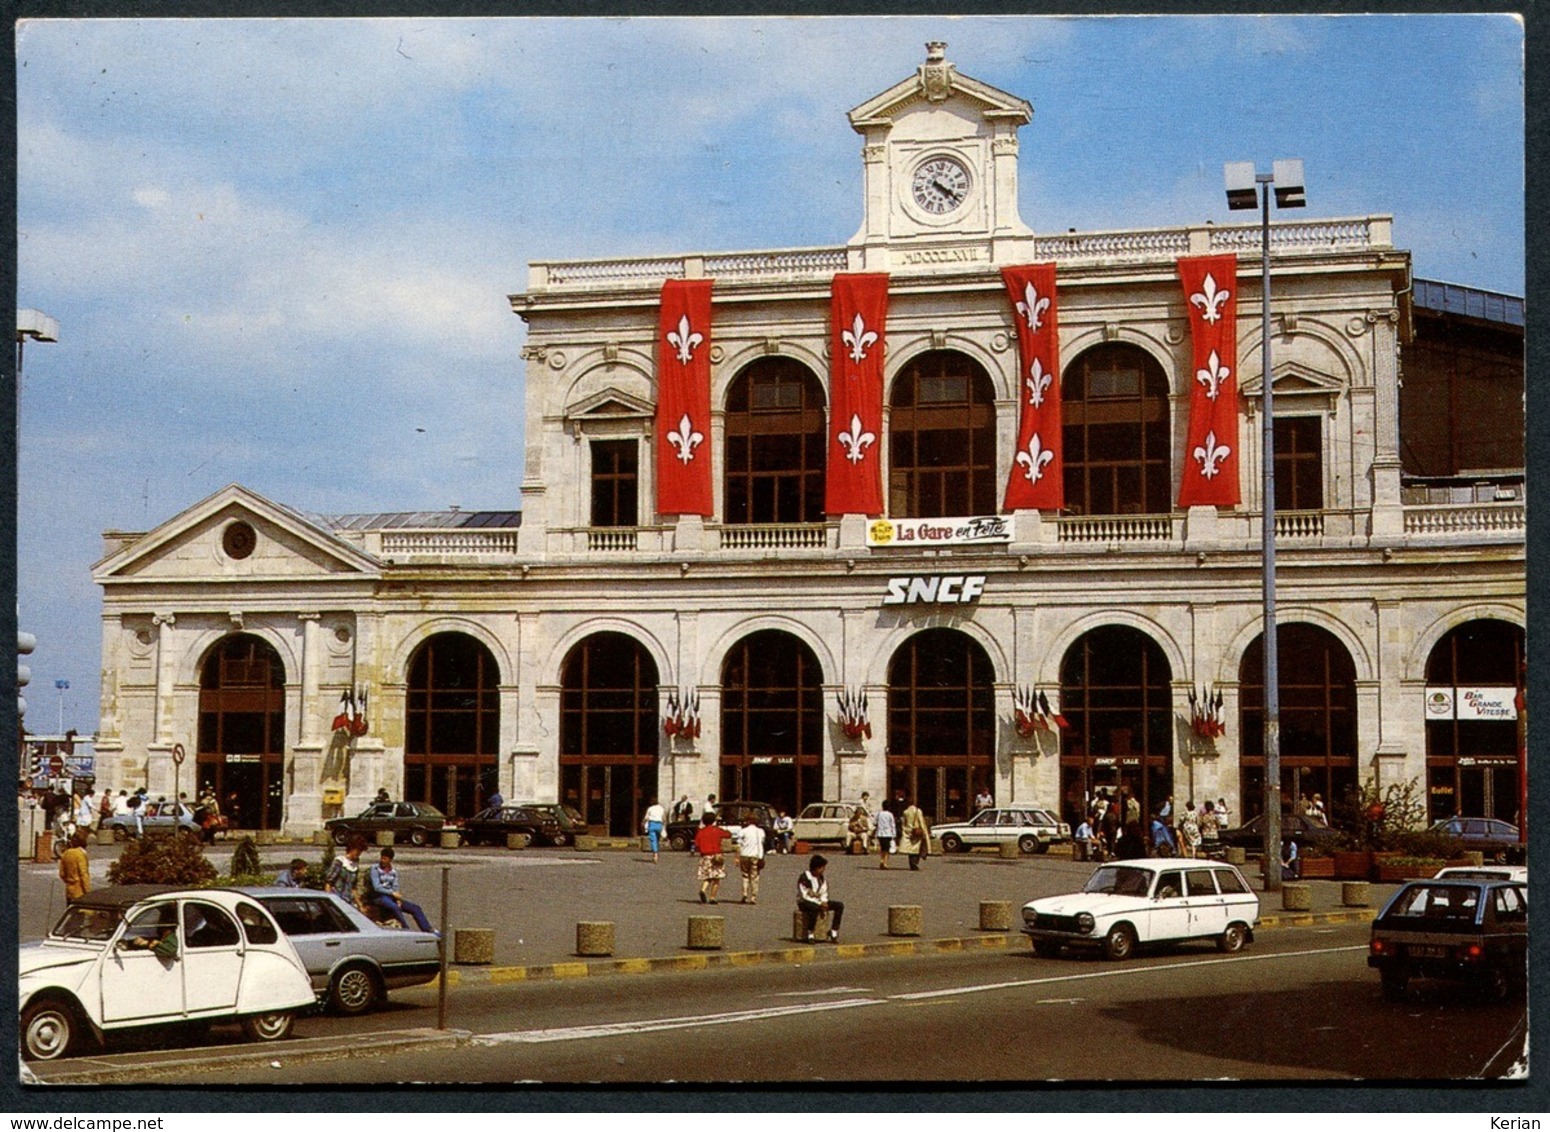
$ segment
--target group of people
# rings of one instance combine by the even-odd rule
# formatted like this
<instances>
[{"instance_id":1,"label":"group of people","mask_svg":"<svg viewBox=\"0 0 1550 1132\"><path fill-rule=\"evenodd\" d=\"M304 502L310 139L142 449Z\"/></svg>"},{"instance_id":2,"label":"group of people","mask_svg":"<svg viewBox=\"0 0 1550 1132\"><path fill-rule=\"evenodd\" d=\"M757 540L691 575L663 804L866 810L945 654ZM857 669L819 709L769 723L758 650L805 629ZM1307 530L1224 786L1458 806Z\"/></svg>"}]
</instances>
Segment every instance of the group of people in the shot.
<instances>
[{"instance_id":1,"label":"group of people","mask_svg":"<svg viewBox=\"0 0 1550 1132\"><path fill-rule=\"evenodd\" d=\"M1133 859L1151 856L1197 858L1221 855L1221 833L1231 825L1226 799L1206 800L1198 811L1193 798L1187 801L1182 811L1177 811L1171 795L1161 804L1143 827L1140 804L1127 787L1099 789L1078 825L1074 837L1079 860Z\"/></svg>"},{"instance_id":2,"label":"group of people","mask_svg":"<svg viewBox=\"0 0 1550 1132\"><path fill-rule=\"evenodd\" d=\"M421 906L403 896L395 863L395 851L390 845L380 848L378 863L363 869L359 861L368 844L364 836L356 834L349 837L343 854L334 857L329 864L324 879L325 888L369 917L382 922L393 922L408 929L411 918L418 930L435 933ZM275 882L284 887L305 887L307 863L299 858L292 861L290 871Z\"/></svg>"}]
</instances>

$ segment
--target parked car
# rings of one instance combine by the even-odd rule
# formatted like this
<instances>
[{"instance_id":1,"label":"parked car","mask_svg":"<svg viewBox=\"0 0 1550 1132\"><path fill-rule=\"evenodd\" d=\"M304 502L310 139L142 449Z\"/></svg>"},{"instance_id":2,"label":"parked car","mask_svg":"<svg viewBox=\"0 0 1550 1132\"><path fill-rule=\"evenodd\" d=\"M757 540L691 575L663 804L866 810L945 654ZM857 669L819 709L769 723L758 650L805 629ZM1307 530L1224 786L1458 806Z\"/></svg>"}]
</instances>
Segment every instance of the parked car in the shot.
<instances>
[{"instance_id":1,"label":"parked car","mask_svg":"<svg viewBox=\"0 0 1550 1132\"><path fill-rule=\"evenodd\" d=\"M269 914L247 893L221 889L188 890L141 884L100 889L71 903L46 939L19 948L20 1036L23 1057L40 1061L68 1056L100 1041L105 1034L170 1024L238 1022L251 1040L276 1040L290 1033L295 1012L315 1003L313 985L297 952Z\"/></svg>"},{"instance_id":2,"label":"parked car","mask_svg":"<svg viewBox=\"0 0 1550 1132\"><path fill-rule=\"evenodd\" d=\"M344 845L351 835L359 833L371 841L378 832L389 830L393 832L397 841L422 846L437 840L446 823L445 815L433 806L420 802L391 801L374 803L355 817L330 819L324 825L336 845Z\"/></svg>"},{"instance_id":3,"label":"parked car","mask_svg":"<svg viewBox=\"0 0 1550 1132\"><path fill-rule=\"evenodd\" d=\"M1524 858L1524 845L1520 842L1518 827L1500 819L1482 818L1454 817L1437 821L1431 827L1432 831L1439 832L1458 839L1466 850L1480 851L1488 858L1500 863L1521 863Z\"/></svg>"},{"instance_id":4,"label":"parked car","mask_svg":"<svg viewBox=\"0 0 1550 1132\"><path fill-rule=\"evenodd\" d=\"M198 839L202 836L201 827L188 807L176 802L161 801L141 803L142 818L145 835L158 835L178 833ZM137 826L134 810L123 814L115 814L98 828L111 830L116 841L124 841L136 836Z\"/></svg>"},{"instance_id":5,"label":"parked car","mask_svg":"<svg viewBox=\"0 0 1550 1132\"><path fill-rule=\"evenodd\" d=\"M563 803L519 802L518 805L552 816L560 827L561 833L553 843L557 845L574 845L576 836L589 834L589 827L582 814L575 808Z\"/></svg>"},{"instance_id":6,"label":"parked car","mask_svg":"<svg viewBox=\"0 0 1550 1132\"><path fill-rule=\"evenodd\" d=\"M1031 901L1022 910L1024 929L1039 956L1055 956L1065 947L1099 949L1109 959L1128 959L1140 945L1211 938L1222 952L1236 952L1252 939L1259 912L1259 899L1234 865L1206 860L1142 859L1099 866L1081 892Z\"/></svg>"},{"instance_id":7,"label":"parked car","mask_svg":"<svg viewBox=\"0 0 1550 1132\"><path fill-rule=\"evenodd\" d=\"M933 829L933 835L939 838L944 852L965 852L977 845L999 845L1005 843L1016 843L1023 854L1046 853L1050 845L1068 842L1071 838L1071 826L1060 821L1047 811L1036 807L1002 807L982 810L966 822L940 824Z\"/></svg>"},{"instance_id":8,"label":"parked car","mask_svg":"<svg viewBox=\"0 0 1550 1132\"><path fill-rule=\"evenodd\" d=\"M1283 839L1290 836L1302 851L1310 848L1330 850L1339 842L1340 834L1335 830L1305 815L1288 813L1281 816L1281 834ZM1219 835L1223 847L1243 848L1250 855L1263 854L1265 817L1262 813L1237 828L1224 831Z\"/></svg>"},{"instance_id":9,"label":"parked car","mask_svg":"<svg viewBox=\"0 0 1550 1132\"><path fill-rule=\"evenodd\" d=\"M333 1009L348 1016L363 1013L385 1000L387 991L430 982L440 971L440 938L434 933L381 926L332 893L276 887L242 889L268 911L291 942L304 965L316 995Z\"/></svg>"},{"instance_id":10,"label":"parked car","mask_svg":"<svg viewBox=\"0 0 1550 1132\"><path fill-rule=\"evenodd\" d=\"M1503 880L1435 879L1409 882L1393 895L1372 924L1368 965L1380 972L1384 997L1394 1000L1403 998L1412 979L1419 977L1461 981L1476 985L1487 998L1498 1000L1527 989L1528 898L1526 885Z\"/></svg>"},{"instance_id":11,"label":"parked car","mask_svg":"<svg viewBox=\"0 0 1550 1132\"><path fill-rule=\"evenodd\" d=\"M466 845L490 844L505 847L509 834L516 833L526 834L534 844L561 845L566 844L567 838L559 822L552 814L533 807L521 805L504 805L487 808L463 823L461 829L461 842Z\"/></svg>"},{"instance_id":12,"label":"parked car","mask_svg":"<svg viewBox=\"0 0 1550 1132\"><path fill-rule=\"evenodd\" d=\"M849 824L860 802L813 802L804 807L794 819L793 836L795 840L811 842L832 842L845 845L850 841Z\"/></svg>"},{"instance_id":13,"label":"parked car","mask_svg":"<svg viewBox=\"0 0 1550 1132\"><path fill-rule=\"evenodd\" d=\"M747 824L750 818L765 830L767 845L774 845L774 829L775 809L766 803L740 800L732 800L717 804L717 824L727 828L740 827ZM694 839L695 831L701 823L697 818L692 821L670 821L666 827L669 846L673 849L682 851L689 849Z\"/></svg>"},{"instance_id":14,"label":"parked car","mask_svg":"<svg viewBox=\"0 0 1550 1132\"><path fill-rule=\"evenodd\" d=\"M1483 865L1481 866L1446 866L1434 874L1434 879L1484 880L1506 880L1528 885L1528 868L1522 865Z\"/></svg>"}]
</instances>

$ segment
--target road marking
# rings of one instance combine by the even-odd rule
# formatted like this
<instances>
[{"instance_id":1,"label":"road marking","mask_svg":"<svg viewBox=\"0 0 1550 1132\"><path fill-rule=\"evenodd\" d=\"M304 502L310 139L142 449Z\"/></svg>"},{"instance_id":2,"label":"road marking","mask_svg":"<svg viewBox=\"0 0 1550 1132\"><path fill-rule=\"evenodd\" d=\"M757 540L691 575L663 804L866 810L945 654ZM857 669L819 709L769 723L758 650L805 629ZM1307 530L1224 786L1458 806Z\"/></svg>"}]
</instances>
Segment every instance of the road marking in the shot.
<instances>
[{"instance_id":1,"label":"road marking","mask_svg":"<svg viewBox=\"0 0 1550 1132\"><path fill-rule=\"evenodd\" d=\"M541 1043L621 1036L763 1020L799 1014L884 1005L887 1000L858 998L832 1002L812 1003L719 1014L697 1015L595 1025L477 1035L471 1039L473 1044L484 1045L523 1043Z\"/></svg>"},{"instance_id":2,"label":"road marking","mask_svg":"<svg viewBox=\"0 0 1550 1132\"><path fill-rule=\"evenodd\" d=\"M769 992L762 997L800 997L816 995L867 994L874 993L871 988L846 986L839 986L828 988L782 992Z\"/></svg>"}]
</instances>

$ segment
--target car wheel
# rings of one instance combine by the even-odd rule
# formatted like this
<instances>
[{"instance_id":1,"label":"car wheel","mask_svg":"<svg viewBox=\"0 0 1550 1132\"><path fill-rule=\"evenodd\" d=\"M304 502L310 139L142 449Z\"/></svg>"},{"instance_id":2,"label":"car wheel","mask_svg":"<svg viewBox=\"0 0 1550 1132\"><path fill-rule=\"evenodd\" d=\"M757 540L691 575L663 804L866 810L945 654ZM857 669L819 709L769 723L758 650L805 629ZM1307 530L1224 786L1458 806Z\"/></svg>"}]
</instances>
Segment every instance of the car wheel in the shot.
<instances>
[{"instance_id":1,"label":"car wheel","mask_svg":"<svg viewBox=\"0 0 1550 1132\"><path fill-rule=\"evenodd\" d=\"M1247 933L1243 924L1239 923L1234 923L1229 925L1217 941L1218 950L1225 953L1234 953L1240 951L1245 945Z\"/></svg>"},{"instance_id":2,"label":"car wheel","mask_svg":"<svg viewBox=\"0 0 1550 1132\"><path fill-rule=\"evenodd\" d=\"M965 847L961 839L957 835L948 833L941 838L944 853L953 853L964 851Z\"/></svg>"},{"instance_id":3,"label":"car wheel","mask_svg":"<svg viewBox=\"0 0 1550 1132\"><path fill-rule=\"evenodd\" d=\"M113 827L113 837L116 842L123 842L127 840L129 835L127 830L123 825Z\"/></svg>"},{"instance_id":4,"label":"car wheel","mask_svg":"<svg viewBox=\"0 0 1550 1132\"><path fill-rule=\"evenodd\" d=\"M332 832L332 840L335 845L343 846L348 842L350 835L350 831L342 827L336 827Z\"/></svg>"},{"instance_id":5,"label":"car wheel","mask_svg":"<svg viewBox=\"0 0 1550 1132\"><path fill-rule=\"evenodd\" d=\"M427 831L422 828L415 828L409 832L409 841L411 845L418 847L426 846L428 839Z\"/></svg>"},{"instance_id":6,"label":"car wheel","mask_svg":"<svg viewBox=\"0 0 1550 1132\"><path fill-rule=\"evenodd\" d=\"M273 1041L285 1038L291 1031L294 1021L294 1014L290 1012L276 1012L250 1016L243 1019L241 1024L244 1034L252 1041Z\"/></svg>"},{"instance_id":7,"label":"car wheel","mask_svg":"<svg viewBox=\"0 0 1550 1132\"><path fill-rule=\"evenodd\" d=\"M565 847L571 844L572 838L566 833L562 832L555 835L553 839L553 844L557 847Z\"/></svg>"},{"instance_id":8,"label":"car wheel","mask_svg":"<svg viewBox=\"0 0 1550 1132\"><path fill-rule=\"evenodd\" d=\"M1506 1001L1512 993L1512 987L1506 972L1499 967L1489 969L1485 972L1480 985L1481 996L1487 1003L1498 1003Z\"/></svg>"},{"instance_id":9,"label":"car wheel","mask_svg":"<svg viewBox=\"0 0 1550 1132\"><path fill-rule=\"evenodd\" d=\"M1038 956L1044 958L1058 958L1063 951L1061 943L1050 941L1040 941L1033 944L1034 953Z\"/></svg>"},{"instance_id":10,"label":"car wheel","mask_svg":"<svg viewBox=\"0 0 1550 1132\"><path fill-rule=\"evenodd\" d=\"M1024 835L1019 839L1018 843L1019 853L1026 855L1031 855L1040 851L1040 841L1036 836L1030 835Z\"/></svg>"},{"instance_id":11,"label":"car wheel","mask_svg":"<svg viewBox=\"0 0 1550 1132\"><path fill-rule=\"evenodd\" d=\"M1134 950L1136 939L1133 931L1128 925L1120 924L1110 929L1103 941L1103 952L1106 958L1112 960L1123 960L1129 958Z\"/></svg>"},{"instance_id":12,"label":"car wheel","mask_svg":"<svg viewBox=\"0 0 1550 1132\"><path fill-rule=\"evenodd\" d=\"M378 986L376 976L367 968L357 964L342 969L334 975L329 988L330 1003L338 1013L349 1016L363 1013L375 1006L378 996Z\"/></svg>"},{"instance_id":13,"label":"car wheel","mask_svg":"<svg viewBox=\"0 0 1550 1132\"><path fill-rule=\"evenodd\" d=\"M1404 998L1407 990L1409 978L1407 973L1400 969L1386 968L1381 971L1382 994L1385 999L1392 1001L1398 1001Z\"/></svg>"},{"instance_id":14,"label":"car wheel","mask_svg":"<svg viewBox=\"0 0 1550 1132\"><path fill-rule=\"evenodd\" d=\"M30 1004L20 1018L22 1053L27 1060L40 1061L53 1060L67 1056L78 1047L84 1028L78 1014L71 1006L55 1001L47 1000Z\"/></svg>"},{"instance_id":15,"label":"car wheel","mask_svg":"<svg viewBox=\"0 0 1550 1132\"><path fill-rule=\"evenodd\" d=\"M681 833L676 833L670 836L669 843L670 847L675 851L687 851L689 847L689 838L685 835Z\"/></svg>"}]
</instances>

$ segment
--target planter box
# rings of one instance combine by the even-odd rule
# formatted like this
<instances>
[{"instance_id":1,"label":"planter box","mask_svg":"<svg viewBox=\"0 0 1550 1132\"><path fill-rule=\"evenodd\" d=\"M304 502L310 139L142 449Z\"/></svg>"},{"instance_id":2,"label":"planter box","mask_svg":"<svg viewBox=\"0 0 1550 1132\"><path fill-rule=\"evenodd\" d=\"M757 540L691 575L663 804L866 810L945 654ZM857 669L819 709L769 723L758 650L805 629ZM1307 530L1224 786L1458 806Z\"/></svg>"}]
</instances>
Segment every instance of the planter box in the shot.
<instances>
[{"instance_id":1,"label":"planter box","mask_svg":"<svg viewBox=\"0 0 1550 1132\"><path fill-rule=\"evenodd\" d=\"M1301 879L1333 879L1335 875L1335 860L1331 857L1307 857L1299 859L1300 873Z\"/></svg>"},{"instance_id":2,"label":"planter box","mask_svg":"<svg viewBox=\"0 0 1550 1132\"><path fill-rule=\"evenodd\" d=\"M1347 851L1334 853L1331 859L1334 877L1343 880L1368 880L1372 866L1372 855L1367 851Z\"/></svg>"},{"instance_id":3,"label":"planter box","mask_svg":"<svg viewBox=\"0 0 1550 1132\"><path fill-rule=\"evenodd\" d=\"M1434 861L1420 864L1399 864L1387 862L1380 862L1377 867L1377 881L1393 883L1417 879L1425 879L1434 875L1439 868L1443 867L1444 862Z\"/></svg>"}]
</instances>

